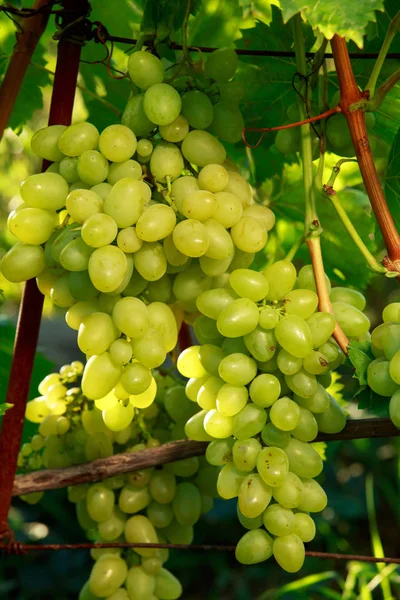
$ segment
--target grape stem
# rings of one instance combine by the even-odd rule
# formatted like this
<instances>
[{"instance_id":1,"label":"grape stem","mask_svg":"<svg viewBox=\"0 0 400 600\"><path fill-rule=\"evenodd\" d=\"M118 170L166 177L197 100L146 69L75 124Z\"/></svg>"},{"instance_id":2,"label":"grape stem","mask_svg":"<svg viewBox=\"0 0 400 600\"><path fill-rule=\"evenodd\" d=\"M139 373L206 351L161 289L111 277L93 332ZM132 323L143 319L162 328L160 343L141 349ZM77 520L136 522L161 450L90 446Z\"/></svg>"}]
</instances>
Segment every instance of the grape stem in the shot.
<instances>
[{"instance_id":1,"label":"grape stem","mask_svg":"<svg viewBox=\"0 0 400 600\"><path fill-rule=\"evenodd\" d=\"M357 85L352 68L345 39L336 35L330 40L341 94L340 105L347 121L363 181L373 210L385 243L388 253L383 262L387 270L400 273L400 237L385 198L376 169L371 151L365 123L365 116L362 104L369 96L368 92L361 93Z\"/></svg>"},{"instance_id":2,"label":"grape stem","mask_svg":"<svg viewBox=\"0 0 400 600\"><path fill-rule=\"evenodd\" d=\"M26 282L20 309L7 393L6 402L13 405L4 415L0 436L0 538L10 535L7 517L11 501L13 482L16 470L26 406L40 325L44 297L38 290L35 279ZM59 124L70 125L75 93L76 82L78 74L81 46L65 37L59 40L57 62L48 125ZM86 10L86 3L79 0L68 0L65 4L65 8ZM66 13L62 26L67 25L76 19L76 12L71 11ZM46 160L43 164L44 171L49 164ZM18 77L18 72L12 71L12 75Z\"/></svg>"},{"instance_id":3,"label":"grape stem","mask_svg":"<svg viewBox=\"0 0 400 600\"><path fill-rule=\"evenodd\" d=\"M315 188L313 180L312 149L310 125L305 123L301 127L301 154L303 166L303 179L305 210L305 233L306 243L310 254L319 302L319 310L333 314L333 311L326 280L321 249L320 236L322 232L315 204ZM307 70L301 15L297 14L293 19L296 62L297 71L301 75L306 76ZM337 322L333 335L343 352L347 354L348 339ZM304 121L305 111L303 99L298 95L298 106L300 117Z\"/></svg>"},{"instance_id":4,"label":"grape stem","mask_svg":"<svg viewBox=\"0 0 400 600\"><path fill-rule=\"evenodd\" d=\"M372 270L378 273L384 274L388 273L387 269L374 257L365 244L357 231L347 213L341 204L340 199L337 193L333 188L335 180L340 171L341 165L347 162L357 162L353 159L341 159L335 166L327 183L323 187L325 194L329 199L332 205L337 213L348 233Z\"/></svg>"},{"instance_id":5,"label":"grape stem","mask_svg":"<svg viewBox=\"0 0 400 600\"><path fill-rule=\"evenodd\" d=\"M258 147L263 139L266 133L269 132L283 130L297 127L321 120L327 118L332 115L341 112L342 108L338 105L328 110L323 113L313 117L306 118L305 111L304 114L304 118L297 122L274 127L262 128L257 128L247 127L242 130L242 139L247 147L253 149ZM249 131L262 133L262 134L255 145L250 145L246 138L246 132Z\"/></svg>"},{"instance_id":6,"label":"grape stem","mask_svg":"<svg viewBox=\"0 0 400 600\"><path fill-rule=\"evenodd\" d=\"M366 101L365 106L366 110L373 111L377 111L387 95L393 87L397 84L400 79L400 69L398 69L387 78L381 85L376 92L374 96L371 100Z\"/></svg>"},{"instance_id":7,"label":"grape stem","mask_svg":"<svg viewBox=\"0 0 400 600\"><path fill-rule=\"evenodd\" d=\"M376 60L368 82L366 88L369 92L371 98L374 98L376 85L384 63L391 44L394 38L400 29L400 10L395 16L390 23L383 43L378 56Z\"/></svg>"},{"instance_id":8,"label":"grape stem","mask_svg":"<svg viewBox=\"0 0 400 600\"><path fill-rule=\"evenodd\" d=\"M24 19L19 31L16 32L17 41L3 80L0 89L0 140L7 125L22 84L24 77L32 56L42 34L46 28L50 13L46 10L41 10L42 8L52 4L51 0L35 0L32 9L37 12L32 16Z\"/></svg>"}]
</instances>

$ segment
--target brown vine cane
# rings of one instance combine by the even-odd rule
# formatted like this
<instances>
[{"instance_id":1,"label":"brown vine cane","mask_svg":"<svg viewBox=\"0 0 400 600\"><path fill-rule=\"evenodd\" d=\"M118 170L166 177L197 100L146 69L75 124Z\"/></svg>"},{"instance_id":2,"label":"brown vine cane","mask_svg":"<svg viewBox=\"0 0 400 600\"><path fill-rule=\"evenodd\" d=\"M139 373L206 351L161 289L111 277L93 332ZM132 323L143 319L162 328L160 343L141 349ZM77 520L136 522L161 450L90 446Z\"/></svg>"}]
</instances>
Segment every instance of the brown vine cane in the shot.
<instances>
[{"instance_id":1,"label":"brown vine cane","mask_svg":"<svg viewBox=\"0 0 400 600\"><path fill-rule=\"evenodd\" d=\"M363 181L389 255L385 261L385 266L388 270L400 272L400 237L389 209L383 192L372 155L365 123L365 113L362 109L352 110L352 106L362 102L364 96L360 91L355 80L345 39L336 35L330 40L340 89L340 106L347 121Z\"/></svg>"},{"instance_id":2,"label":"brown vine cane","mask_svg":"<svg viewBox=\"0 0 400 600\"><path fill-rule=\"evenodd\" d=\"M8 525L7 520L21 439L26 406L39 331L43 304L43 297L37 287L36 282L33 278L26 283L23 294L19 315L6 401L13 405L6 413L3 419L0 437L0 538L7 539L13 544L13 534ZM73 41L69 35L79 36L80 30L78 23L78 29L68 28L68 36L62 36L58 46L57 62L48 123L70 125L74 101L76 84L79 68L81 46L76 36ZM71 12L66 14L63 26L67 28L76 18L76 10L80 9L84 15L87 10L87 2L79 0L70 0L64 4ZM44 162L43 170L47 169L48 163Z\"/></svg>"}]
</instances>

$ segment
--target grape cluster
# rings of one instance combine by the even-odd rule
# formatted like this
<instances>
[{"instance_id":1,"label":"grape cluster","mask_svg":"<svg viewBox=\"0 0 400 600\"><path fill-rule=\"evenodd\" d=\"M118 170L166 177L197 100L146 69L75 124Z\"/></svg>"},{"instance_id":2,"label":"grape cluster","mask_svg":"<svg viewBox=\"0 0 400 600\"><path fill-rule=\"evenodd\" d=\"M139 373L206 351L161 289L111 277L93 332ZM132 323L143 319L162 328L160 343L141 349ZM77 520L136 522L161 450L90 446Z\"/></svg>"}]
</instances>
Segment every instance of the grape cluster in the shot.
<instances>
[{"instance_id":1,"label":"grape cluster","mask_svg":"<svg viewBox=\"0 0 400 600\"><path fill-rule=\"evenodd\" d=\"M384 309L382 315L383 323L378 326L372 331L371 338L371 349L375 359L369 363L367 371L367 382L372 391L383 397L390 398L389 407L389 416L395 426L400 428L400 302L394 302L387 305Z\"/></svg>"},{"instance_id":2,"label":"grape cluster","mask_svg":"<svg viewBox=\"0 0 400 600\"><path fill-rule=\"evenodd\" d=\"M201 409L186 422L185 432L189 438L200 441L210 441L205 455L210 464L220 468L217 484L218 494L224 499L238 498L237 510L240 523L249 530L239 541L236 551L236 558L245 565L261 562L273 555L281 567L290 572L297 572L304 562L304 543L313 540L315 533L314 522L309 513L323 511L327 502L326 494L315 479L322 472L322 459L312 443L319 431L329 434L340 432L346 424L346 415L339 403L330 395L331 372L343 362L344 356L332 336L337 319L351 339L361 339L369 329L369 321L362 311L366 301L359 292L338 287L331 290L331 298L336 319L329 312L317 312L318 299L311 265L305 266L297 273L292 263L282 260L267 267L261 273L242 268L232 271L223 287L206 291L199 295L196 305L201 314L193 325L202 344L186 349L178 358L178 370L187 378L186 395ZM213 337L204 342L203 331L213 332Z\"/></svg>"},{"instance_id":3,"label":"grape cluster","mask_svg":"<svg viewBox=\"0 0 400 600\"><path fill-rule=\"evenodd\" d=\"M156 401L146 409L136 409L135 419L121 431L116 432L107 427L98 408L82 394L79 381L84 365L77 361L47 376L38 387L42 397L27 403L26 419L38 424L38 432L20 449L19 464L21 469L58 468L106 457L123 452L132 452L155 447L170 440L184 437L183 430L185 421L194 414L196 407L186 397L183 384L170 376L155 374L159 381ZM217 470L209 466L204 458L194 457L155 469L150 468L124 475L115 476L96 484L80 484L68 488L68 499L75 504L78 522L90 539L99 542L166 543L191 544L193 537L193 527L200 517L211 509L216 491ZM114 600L135 600L139 595L150 599L173 600L181 596L181 583L163 566L168 558L168 550L154 549L121 550L117 549L92 549L91 554L95 561L88 581L82 589L79 600L106 598ZM40 500L42 492L22 497L28 502L34 503ZM58 385L59 393L55 401L51 390ZM64 393L61 399L61 385Z\"/></svg>"},{"instance_id":4,"label":"grape cluster","mask_svg":"<svg viewBox=\"0 0 400 600\"><path fill-rule=\"evenodd\" d=\"M146 52L136 52L129 58L131 80L142 90L129 101L121 125L111 125L99 133L95 126L87 122L47 127L34 134L31 144L36 155L53 163L46 172L28 177L20 187L22 202L9 216L8 227L19 241L6 253L1 262L2 273L9 281L20 282L36 276L39 289L57 306L66 309L66 323L77 332L78 346L87 358L82 381L82 392L101 409L106 426L115 431L125 428L133 417L135 407L145 408L154 401L157 388L151 370L159 367L177 344L177 332L184 316L196 311L196 296L214 285L216 279L230 269L249 266L256 252L264 247L275 220L272 210L254 203L251 188L226 159L225 147L206 128L225 140L223 123L231 113L239 110L234 103L228 111L222 98L213 104L207 94L197 88L181 93L164 81L164 65L158 58ZM221 49L210 55L205 67L210 96L215 100L237 89L231 80L238 64L234 50ZM49 393L56 400L57 389L63 398L62 386Z\"/></svg>"}]
</instances>

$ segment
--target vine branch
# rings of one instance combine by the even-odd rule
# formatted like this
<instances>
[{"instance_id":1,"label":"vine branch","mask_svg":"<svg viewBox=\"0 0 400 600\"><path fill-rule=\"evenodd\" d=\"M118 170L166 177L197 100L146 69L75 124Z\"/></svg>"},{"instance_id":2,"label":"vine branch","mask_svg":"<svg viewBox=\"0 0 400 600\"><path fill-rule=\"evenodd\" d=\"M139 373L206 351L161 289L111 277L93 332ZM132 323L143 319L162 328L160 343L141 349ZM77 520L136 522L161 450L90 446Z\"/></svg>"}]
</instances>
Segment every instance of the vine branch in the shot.
<instances>
[{"instance_id":1,"label":"vine branch","mask_svg":"<svg viewBox=\"0 0 400 600\"><path fill-rule=\"evenodd\" d=\"M308 118L303 119L297 122L274 127L262 128L247 127L242 130L242 139L247 147L253 149L258 147L263 139L263 138L267 132L277 131L297 127L318 121L326 118L334 114L342 112L340 106L336 106L316 116ZM250 145L246 139L246 131L260 132L262 134L255 145Z\"/></svg>"},{"instance_id":2,"label":"vine branch","mask_svg":"<svg viewBox=\"0 0 400 600\"><path fill-rule=\"evenodd\" d=\"M142 450L134 453L117 454L110 457L62 469L44 470L34 472L24 475L17 475L14 481L13 495L16 496L39 491L62 488L83 483L93 483L117 475L157 466L204 454L208 443L189 440L180 440L164 444L155 448ZM388 418L370 418L372 419L349 420L343 430L336 434L319 434L315 441L332 441L391 437L400 435L400 430L396 428Z\"/></svg>"},{"instance_id":3,"label":"vine branch","mask_svg":"<svg viewBox=\"0 0 400 600\"><path fill-rule=\"evenodd\" d=\"M319 310L333 314L332 306L326 281L321 248L320 236L322 232L315 204L315 188L313 178L311 131L309 124L303 124L301 128L301 154L303 166L303 179L305 210L305 235L314 273L319 303ZM297 73L304 78L307 74L307 68L301 16L299 14L294 17L294 35ZM337 322L333 335L343 352L347 354L348 339ZM305 120L305 106L302 98L298 95L298 107L301 120Z\"/></svg>"},{"instance_id":4,"label":"vine branch","mask_svg":"<svg viewBox=\"0 0 400 600\"><path fill-rule=\"evenodd\" d=\"M331 45L338 78L341 97L340 105L347 121L363 181L373 210L386 246L388 255L384 262L388 270L400 273L400 237L389 209L381 186L372 155L365 123L364 111L360 108L351 111L352 105L361 105L364 98L357 85L352 68L345 39L336 35L331 39Z\"/></svg>"},{"instance_id":5,"label":"vine branch","mask_svg":"<svg viewBox=\"0 0 400 600\"><path fill-rule=\"evenodd\" d=\"M77 550L113 548L140 549L138 548L173 549L189 551L222 551L233 552L237 549L235 545L194 544L145 543L111 542L98 543L94 542L90 542L71 544L27 544L16 542L11 550L18 554L26 554L30 551L46 551ZM315 551L305 551L306 556L312 558L377 563L396 564L400 564L400 558L392 557L380 557L350 554L346 554ZM0 550L10 552L10 545L5 544L0 544Z\"/></svg>"},{"instance_id":6,"label":"vine branch","mask_svg":"<svg viewBox=\"0 0 400 600\"><path fill-rule=\"evenodd\" d=\"M366 88L369 92L371 98L374 97L375 92L375 88L383 65L386 58L391 44L394 38L400 29L400 10L395 16L390 23L383 43L372 71L368 82Z\"/></svg>"},{"instance_id":7,"label":"vine branch","mask_svg":"<svg viewBox=\"0 0 400 600\"><path fill-rule=\"evenodd\" d=\"M33 16L29 16L24 19L23 25L20 25L20 31L15 32L17 40L0 89L0 140L6 128L30 61L41 36L45 29L49 18L49 11L41 10L51 5L51 0L35 0L31 10Z\"/></svg>"}]
</instances>

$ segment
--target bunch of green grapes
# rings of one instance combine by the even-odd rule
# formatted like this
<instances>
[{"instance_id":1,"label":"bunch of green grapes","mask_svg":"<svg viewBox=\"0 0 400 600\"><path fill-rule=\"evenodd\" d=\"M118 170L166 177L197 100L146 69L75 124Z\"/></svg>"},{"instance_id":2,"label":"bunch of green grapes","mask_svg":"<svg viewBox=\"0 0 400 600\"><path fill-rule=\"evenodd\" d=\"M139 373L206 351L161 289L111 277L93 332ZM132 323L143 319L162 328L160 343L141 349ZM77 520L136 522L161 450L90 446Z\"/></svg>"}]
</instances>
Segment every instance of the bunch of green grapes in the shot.
<instances>
[{"instance_id":1,"label":"bunch of green grapes","mask_svg":"<svg viewBox=\"0 0 400 600\"><path fill-rule=\"evenodd\" d=\"M170 84L164 82L165 76L165 68L161 60L144 49L131 55L128 64L128 71L132 81L138 89L136 94L131 97L124 111L122 122L133 130L136 135L146 137L153 132L156 124L163 141L171 143L181 143L190 129L199 130L206 130L225 142L234 143L240 141L244 123L239 104L244 95L243 83L232 80L236 72L239 58L233 49L221 48L212 53L208 58L204 67L199 62L185 69L188 74L174 77ZM144 152L141 157L144 162L148 162L148 153ZM177 75L185 70L179 65Z\"/></svg>"},{"instance_id":2,"label":"bunch of green grapes","mask_svg":"<svg viewBox=\"0 0 400 600\"><path fill-rule=\"evenodd\" d=\"M27 471L43 468L61 468L125 452L134 452L176 439L184 437L184 423L196 412L196 406L186 398L184 385L172 377L156 374L159 384L155 403L142 410L136 408L134 420L122 430L115 432L106 425L96 404L85 397L79 385L84 364L76 361L47 376L39 386L40 397L28 403L25 417L30 421L38 424L38 431L20 450L19 467ZM160 543L190 544L193 539L193 527L200 517L211 509L216 491L217 468L210 467L204 458L192 457L157 469L151 468L112 477L99 483L74 485L68 488L68 499L75 504L77 520L89 539L99 542ZM114 549L93 549L90 554L95 561L88 581L82 590L78 600L95 600L102 597L111 600L134 600L138 598L172 600L179 598L182 591L180 583L164 566L168 558L168 549ZM23 497L27 502L34 503L40 500L42 493L34 493Z\"/></svg>"},{"instance_id":3,"label":"bunch of green grapes","mask_svg":"<svg viewBox=\"0 0 400 600\"><path fill-rule=\"evenodd\" d=\"M130 58L129 69L134 82L144 89L143 104L152 139L136 138L145 132L135 125L137 115L131 105L127 125L111 125L100 133L93 124L82 122L67 127L55 125L38 131L32 138L32 148L37 155L53 163L46 172L28 177L20 187L22 202L9 216L8 228L19 240L2 259L1 269L6 279L18 283L36 276L39 289L57 306L66 309L66 323L77 332L78 346L87 358L82 381L83 392L88 399L100 401L105 423L114 430L123 429L132 419L135 407L145 408L155 400L156 386L152 373L176 346L178 328L184 315L197 310L195 301L199 293L212 287L214 279L230 269L249 266L256 252L264 247L275 219L269 208L255 204L250 187L226 159L226 152L220 141L193 119L201 114L198 98L208 96L197 90L180 96L174 87L162 82L164 67L159 59L146 52L137 52ZM205 69L219 85L229 85L232 71L228 67L236 54L229 49L211 54ZM189 94L194 94L197 101L188 101ZM223 77L217 68L223 64Z\"/></svg>"},{"instance_id":4,"label":"bunch of green grapes","mask_svg":"<svg viewBox=\"0 0 400 600\"><path fill-rule=\"evenodd\" d=\"M383 323L378 326L372 331L371 338L371 349L375 359L370 362L367 372L367 379L369 387L377 394L386 398L390 397L389 408L389 415L393 423L396 427L400 428L400 302L394 302L387 305L384 309L382 315Z\"/></svg>"},{"instance_id":5,"label":"bunch of green grapes","mask_svg":"<svg viewBox=\"0 0 400 600\"><path fill-rule=\"evenodd\" d=\"M181 374L189 378L185 394L201 409L186 423L185 432L190 439L210 442L205 455L209 463L220 468L217 484L218 494L224 499L238 498L238 517L243 526L248 529L237 545L236 556L241 563L251 564L266 560L273 554L281 567L290 572L298 572L304 561L304 543L314 539L315 526L310 514L324 509L327 501L324 491L315 479L322 471L322 460L312 443L320 432L331 434L341 431L346 424L346 415L339 403L330 395L331 372L342 363L344 356L332 336L337 320L350 339L362 338L369 330L369 321L362 311L366 301L358 291L341 288L331 289L331 296L334 314L317 311L318 301L312 267L306 265L297 273L292 263L282 260L267 267L261 273L242 268L232 271L222 287L203 292L197 299L197 307L201 314L194 323L194 329L201 345L192 346L180 354L177 365Z\"/></svg>"}]
</instances>

